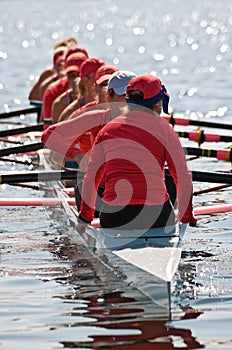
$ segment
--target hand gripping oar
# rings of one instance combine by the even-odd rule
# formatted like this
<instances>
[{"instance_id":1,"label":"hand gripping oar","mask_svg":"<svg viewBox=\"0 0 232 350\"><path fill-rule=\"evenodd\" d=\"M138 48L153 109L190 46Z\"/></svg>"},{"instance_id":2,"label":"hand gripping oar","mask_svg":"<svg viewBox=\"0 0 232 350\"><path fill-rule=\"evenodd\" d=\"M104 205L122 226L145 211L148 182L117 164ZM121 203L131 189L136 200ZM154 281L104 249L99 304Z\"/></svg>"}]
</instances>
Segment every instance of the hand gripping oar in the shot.
<instances>
[{"instance_id":1,"label":"hand gripping oar","mask_svg":"<svg viewBox=\"0 0 232 350\"><path fill-rule=\"evenodd\" d=\"M15 117L23 115L37 113L37 118L41 111L41 107L35 106L37 107L32 107L24 109L8 112L0 113L0 119L4 119L8 118Z\"/></svg>"},{"instance_id":2,"label":"hand gripping oar","mask_svg":"<svg viewBox=\"0 0 232 350\"><path fill-rule=\"evenodd\" d=\"M54 170L52 171L47 171L33 172L35 171L17 173L5 174L0 175L0 184L8 184L20 182L27 182L50 181L55 181L76 179L78 170L74 171L66 171ZM192 171L192 177L193 181L218 183L232 184L232 173L212 172L196 171ZM166 168L165 173L166 176L171 176L168 170Z\"/></svg>"},{"instance_id":3,"label":"hand gripping oar","mask_svg":"<svg viewBox=\"0 0 232 350\"><path fill-rule=\"evenodd\" d=\"M21 127L22 128L9 129L0 131L0 137L5 137L27 133L35 131L43 131L43 123L39 123L39 124L29 126Z\"/></svg>"},{"instance_id":4,"label":"hand gripping oar","mask_svg":"<svg viewBox=\"0 0 232 350\"><path fill-rule=\"evenodd\" d=\"M36 151L43 148L44 146L45 145L41 142L39 142L37 143L29 144L21 146L16 147L12 147L0 150L0 157L7 156L13 154L24 153Z\"/></svg>"}]
</instances>

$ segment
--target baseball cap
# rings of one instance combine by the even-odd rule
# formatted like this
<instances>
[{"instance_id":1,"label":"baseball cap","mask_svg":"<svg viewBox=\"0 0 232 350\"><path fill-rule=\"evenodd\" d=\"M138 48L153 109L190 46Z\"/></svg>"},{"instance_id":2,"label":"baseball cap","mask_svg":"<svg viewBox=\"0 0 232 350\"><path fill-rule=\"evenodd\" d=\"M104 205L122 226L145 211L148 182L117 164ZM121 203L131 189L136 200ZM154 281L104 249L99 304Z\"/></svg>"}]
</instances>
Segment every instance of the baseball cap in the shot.
<instances>
[{"instance_id":1,"label":"baseball cap","mask_svg":"<svg viewBox=\"0 0 232 350\"><path fill-rule=\"evenodd\" d=\"M85 54L81 52L76 52L78 53L74 53L67 57L65 64L66 72L67 73L71 71L80 72L80 67L82 63L86 60L86 56Z\"/></svg>"},{"instance_id":2,"label":"baseball cap","mask_svg":"<svg viewBox=\"0 0 232 350\"><path fill-rule=\"evenodd\" d=\"M120 69L116 68L118 67L107 65L103 65L96 71L95 82L98 85L104 82L104 81L108 81L112 74Z\"/></svg>"},{"instance_id":3,"label":"baseball cap","mask_svg":"<svg viewBox=\"0 0 232 350\"><path fill-rule=\"evenodd\" d=\"M168 114L168 110L169 96L165 87L161 82L159 78L155 76L151 75L145 75L143 76L139 76L132 79L131 80L128 85L126 91L126 100L129 104L130 103L138 104L142 106L147 107L151 106L157 103L161 100L163 101L163 111ZM129 99L128 92L132 90L137 90L142 92L143 94L143 98L138 100L133 100Z\"/></svg>"},{"instance_id":4,"label":"baseball cap","mask_svg":"<svg viewBox=\"0 0 232 350\"><path fill-rule=\"evenodd\" d=\"M101 66L106 64L102 59L96 58L88 58L81 64L80 71L80 77L82 77L90 73L95 72L101 67Z\"/></svg>"},{"instance_id":5,"label":"baseball cap","mask_svg":"<svg viewBox=\"0 0 232 350\"><path fill-rule=\"evenodd\" d=\"M86 58L88 58L88 53L84 46L77 44L75 45L74 45L68 48L68 50L67 50L65 58L67 59L71 54L81 52L86 55Z\"/></svg>"},{"instance_id":6,"label":"baseball cap","mask_svg":"<svg viewBox=\"0 0 232 350\"><path fill-rule=\"evenodd\" d=\"M128 71L115 71L111 76L108 82L108 90L111 89L113 89L117 95L122 95L126 94L126 89L128 84L131 80L133 78L137 76L134 72Z\"/></svg>"}]
</instances>

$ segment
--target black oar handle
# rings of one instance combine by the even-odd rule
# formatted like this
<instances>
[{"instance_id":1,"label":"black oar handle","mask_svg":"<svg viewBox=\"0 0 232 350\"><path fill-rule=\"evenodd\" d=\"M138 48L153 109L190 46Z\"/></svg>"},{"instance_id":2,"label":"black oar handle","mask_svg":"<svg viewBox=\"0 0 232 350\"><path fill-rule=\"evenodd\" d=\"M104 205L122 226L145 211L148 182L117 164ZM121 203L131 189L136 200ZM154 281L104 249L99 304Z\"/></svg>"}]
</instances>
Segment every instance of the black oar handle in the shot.
<instances>
[{"instance_id":1,"label":"black oar handle","mask_svg":"<svg viewBox=\"0 0 232 350\"><path fill-rule=\"evenodd\" d=\"M0 131L0 137L6 137L10 136L17 135L34 131L43 131L43 123L38 124L25 127L17 128L13 129L9 129Z\"/></svg>"},{"instance_id":2,"label":"black oar handle","mask_svg":"<svg viewBox=\"0 0 232 350\"><path fill-rule=\"evenodd\" d=\"M23 153L36 151L43 148L44 146L45 145L41 142L37 142L39 143L30 144L16 147L12 147L5 149L1 149L0 152L0 157L7 156L13 154Z\"/></svg>"},{"instance_id":3,"label":"black oar handle","mask_svg":"<svg viewBox=\"0 0 232 350\"><path fill-rule=\"evenodd\" d=\"M38 117L41 111L41 107L39 106L35 106L37 107L32 107L19 110L8 112L0 113L0 119L4 119L8 118L15 117L22 115L37 113L37 115Z\"/></svg>"}]
</instances>

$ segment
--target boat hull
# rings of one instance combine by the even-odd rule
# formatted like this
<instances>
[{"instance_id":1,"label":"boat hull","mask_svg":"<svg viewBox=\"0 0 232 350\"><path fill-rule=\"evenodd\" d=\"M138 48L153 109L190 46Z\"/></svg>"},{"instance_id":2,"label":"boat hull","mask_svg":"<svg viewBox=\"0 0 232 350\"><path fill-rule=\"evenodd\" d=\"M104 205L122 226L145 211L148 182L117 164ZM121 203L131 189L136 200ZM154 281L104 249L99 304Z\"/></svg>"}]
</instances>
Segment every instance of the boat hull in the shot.
<instances>
[{"instance_id":1,"label":"boat hull","mask_svg":"<svg viewBox=\"0 0 232 350\"><path fill-rule=\"evenodd\" d=\"M170 305L171 281L177 269L181 256L181 246L186 227L186 225L177 225L172 227L160 228L148 230L132 230L124 231L100 228L99 219L94 219L91 225L88 225L84 234L79 234L75 229L77 222L78 213L75 206L69 206L70 195L62 181L56 181L52 183L56 196L59 200L65 212L65 216L69 225L73 227L72 234L69 230L68 237L74 242L82 243L90 253L96 257L102 264L113 272L115 276L131 286L136 288L155 302L157 306L165 309L165 313L170 316ZM39 153L41 162L46 170L50 170L51 166L47 156L48 151L40 150Z\"/></svg>"}]
</instances>

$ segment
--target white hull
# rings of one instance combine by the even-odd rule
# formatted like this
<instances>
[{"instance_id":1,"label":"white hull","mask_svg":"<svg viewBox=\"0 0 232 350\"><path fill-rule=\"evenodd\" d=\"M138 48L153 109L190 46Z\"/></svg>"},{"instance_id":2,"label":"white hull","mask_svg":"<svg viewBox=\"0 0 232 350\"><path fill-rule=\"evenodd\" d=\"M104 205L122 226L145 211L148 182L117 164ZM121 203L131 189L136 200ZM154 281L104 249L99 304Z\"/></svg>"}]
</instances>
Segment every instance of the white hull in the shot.
<instances>
[{"instance_id":1,"label":"white hull","mask_svg":"<svg viewBox=\"0 0 232 350\"><path fill-rule=\"evenodd\" d=\"M183 225L180 230L170 233L170 231L164 232L164 229L156 229L151 231L152 238L138 238L143 232L136 230L127 232L126 239L119 236L118 231L110 230L103 231L98 226L98 219L94 220L93 225L89 225L83 235L79 235L75 229L77 218L78 213L75 206L69 206L67 199L70 198L62 182L53 181L52 184L55 190L55 196L59 198L65 211L65 215L67 219L67 223L75 228L73 230L69 230L68 237L75 243L81 242L102 264L112 271L118 278L122 279L128 284L137 288L145 294L156 303L158 308L160 307L163 315L165 307L168 318L170 315L170 283L178 267L181 256L181 242L187 225ZM46 171L52 169L45 155L48 151L41 150L39 153L41 162Z\"/></svg>"}]
</instances>

